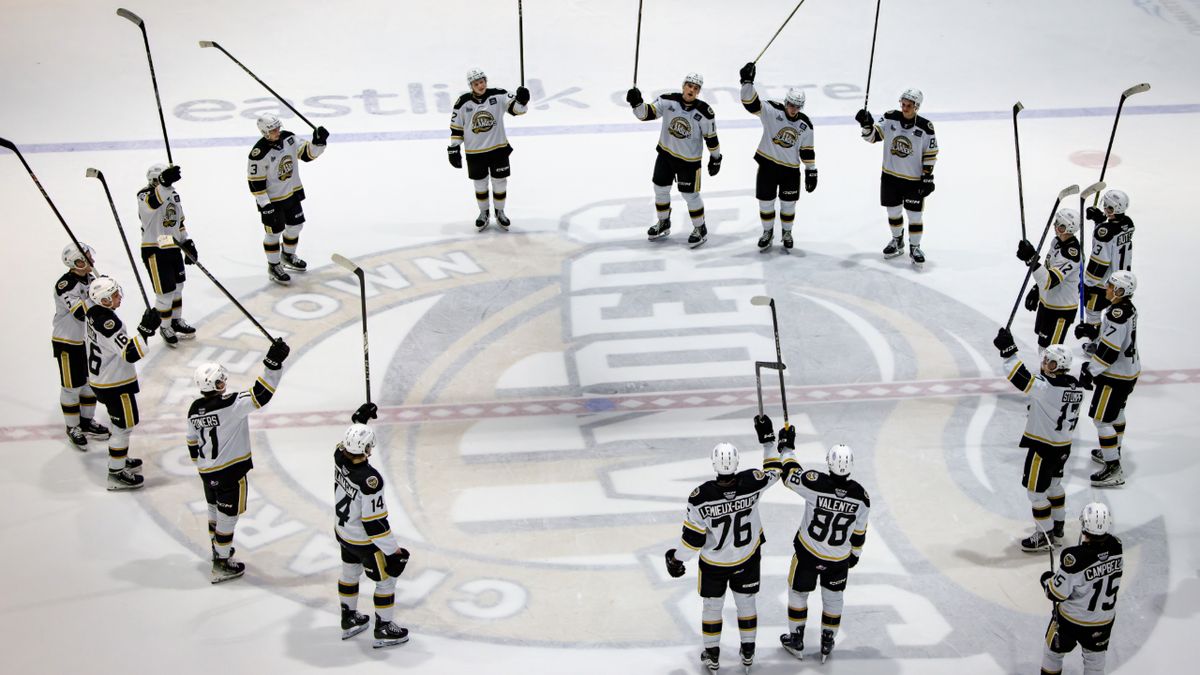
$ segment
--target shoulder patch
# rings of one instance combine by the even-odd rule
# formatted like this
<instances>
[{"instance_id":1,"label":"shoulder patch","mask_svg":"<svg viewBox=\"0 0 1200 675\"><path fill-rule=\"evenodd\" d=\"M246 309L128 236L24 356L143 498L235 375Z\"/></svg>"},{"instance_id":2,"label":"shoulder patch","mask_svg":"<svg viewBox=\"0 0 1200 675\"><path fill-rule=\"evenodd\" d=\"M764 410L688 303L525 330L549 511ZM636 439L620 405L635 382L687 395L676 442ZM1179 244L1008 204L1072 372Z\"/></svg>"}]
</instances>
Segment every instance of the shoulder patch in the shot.
<instances>
[{"instance_id":1,"label":"shoulder patch","mask_svg":"<svg viewBox=\"0 0 1200 675\"><path fill-rule=\"evenodd\" d=\"M1074 555L1069 553L1063 554L1062 562L1063 567L1073 567L1076 562Z\"/></svg>"},{"instance_id":2,"label":"shoulder patch","mask_svg":"<svg viewBox=\"0 0 1200 675\"><path fill-rule=\"evenodd\" d=\"M1111 315L1113 319L1118 319L1123 318L1124 312L1121 308L1117 307L1113 307L1111 311Z\"/></svg>"},{"instance_id":3,"label":"shoulder patch","mask_svg":"<svg viewBox=\"0 0 1200 675\"><path fill-rule=\"evenodd\" d=\"M702 115L709 119L715 119L715 112L709 104L697 100L698 105L698 109Z\"/></svg>"},{"instance_id":4,"label":"shoulder patch","mask_svg":"<svg viewBox=\"0 0 1200 675\"><path fill-rule=\"evenodd\" d=\"M1073 247L1068 247L1067 252L1068 257L1073 258L1078 258L1079 254L1079 250L1075 247L1071 246Z\"/></svg>"},{"instance_id":5,"label":"shoulder patch","mask_svg":"<svg viewBox=\"0 0 1200 675\"><path fill-rule=\"evenodd\" d=\"M365 483L368 488L374 489L378 488L379 484L379 480L376 476L372 475L366 479Z\"/></svg>"},{"instance_id":6,"label":"shoulder patch","mask_svg":"<svg viewBox=\"0 0 1200 675\"><path fill-rule=\"evenodd\" d=\"M261 155L261 149L257 147L253 148L250 154L251 158L256 158Z\"/></svg>"},{"instance_id":7,"label":"shoulder patch","mask_svg":"<svg viewBox=\"0 0 1200 675\"><path fill-rule=\"evenodd\" d=\"M67 288L69 284L69 282L65 279L60 281L57 285L58 290L63 290Z\"/></svg>"},{"instance_id":8,"label":"shoulder patch","mask_svg":"<svg viewBox=\"0 0 1200 675\"><path fill-rule=\"evenodd\" d=\"M467 101L471 100L472 96L470 92L462 93L455 102L453 108L457 110L464 105Z\"/></svg>"},{"instance_id":9,"label":"shoulder patch","mask_svg":"<svg viewBox=\"0 0 1200 675\"><path fill-rule=\"evenodd\" d=\"M107 330L111 330L115 329L116 325L115 321L109 318L102 326Z\"/></svg>"},{"instance_id":10,"label":"shoulder patch","mask_svg":"<svg viewBox=\"0 0 1200 675\"><path fill-rule=\"evenodd\" d=\"M689 500L690 499L697 497L700 493L700 487L696 487L689 496Z\"/></svg>"},{"instance_id":11,"label":"shoulder patch","mask_svg":"<svg viewBox=\"0 0 1200 675\"><path fill-rule=\"evenodd\" d=\"M816 471L810 470L805 475L805 479L809 481L813 481L817 480L818 474Z\"/></svg>"},{"instance_id":12,"label":"shoulder patch","mask_svg":"<svg viewBox=\"0 0 1200 675\"><path fill-rule=\"evenodd\" d=\"M1105 238L1108 233L1108 228L1103 226L1099 226L1096 230L1095 236L1098 238Z\"/></svg>"},{"instance_id":13,"label":"shoulder patch","mask_svg":"<svg viewBox=\"0 0 1200 675\"><path fill-rule=\"evenodd\" d=\"M765 479L765 475L762 471L758 469L753 469L753 475L754 479L760 481Z\"/></svg>"},{"instance_id":14,"label":"shoulder patch","mask_svg":"<svg viewBox=\"0 0 1200 675\"><path fill-rule=\"evenodd\" d=\"M799 120L807 124L810 128L814 126L810 118L804 113L801 111L798 115Z\"/></svg>"}]
</instances>

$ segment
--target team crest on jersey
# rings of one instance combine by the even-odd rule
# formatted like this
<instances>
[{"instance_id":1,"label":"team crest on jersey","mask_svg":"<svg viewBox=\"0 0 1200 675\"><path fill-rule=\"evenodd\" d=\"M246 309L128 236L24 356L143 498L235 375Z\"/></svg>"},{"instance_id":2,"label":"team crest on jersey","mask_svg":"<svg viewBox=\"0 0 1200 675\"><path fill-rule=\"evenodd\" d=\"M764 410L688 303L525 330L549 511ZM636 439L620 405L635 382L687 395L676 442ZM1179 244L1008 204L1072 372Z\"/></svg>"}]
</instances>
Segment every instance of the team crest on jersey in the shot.
<instances>
[{"instance_id":1,"label":"team crest on jersey","mask_svg":"<svg viewBox=\"0 0 1200 675\"><path fill-rule=\"evenodd\" d=\"M842 498L846 496L847 492L844 488L835 488L835 493L837 497Z\"/></svg>"},{"instance_id":2,"label":"team crest on jersey","mask_svg":"<svg viewBox=\"0 0 1200 675\"><path fill-rule=\"evenodd\" d=\"M762 480L765 478L765 474L759 469L753 469L753 477L757 480Z\"/></svg>"},{"instance_id":3,"label":"team crest on jersey","mask_svg":"<svg viewBox=\"0 0 1200 675\"><path fill-rule=\"evenodd\" d=\"M115 320L109 319L104 324L104 328L107 330L113 330L116 326Z\"/></svg>"},{"instance_id":4,"label":"team crest on jersey","mask_svg":"<svg viewBox=\"0 0 1200 675\"><path fill-rule=\"evenodd\" d=\"M1062 565L1066 567L1070 567L1075 566L1076 560L1073 554L1067 554L1063 555L1062 561Z\"/></svg>"},{"instance_id":5,"label":"team crest on jersey","mask_svg":"<svg viewBox=\"0 0 1200 675\"><path fill-rule=\"evenodd\" d=\"M911 142L906 136L899 135L894 137L890 151L892 155L903 158L907 158L912 154L913 150Z\"/></svg>"},{"instance_id":6,"label":"team crest on jersey","mask_svg":"<svg viewBox=\"0 0 1200 675\"><path fill-rule=\"evenodd\" d=\"M368 488L374 489L378 487L379 481L376 476L369 476L365 481Z\"/></svg>"},{"instance_id":7,"label":"team crest on jersey","mask_svg":"<svg viewBox=\"0 0 1200 675\"><path fill-rule=\"evenodd\" d=\"M727 500L734 500L737 496L737 491L727 491L723 493L723 497Z\"/></svg>"},{"instance_id":8,"label":"team crest on jersey","mask_svg":"<svg viewBox=\"0 0 1200 675\"><path fill-rule=\"evenodd\" d=\"M289 155L286 155L281 158L277 167L277 177L279 181L284 182L288 181L293 175L295 166L293 158Z\"/></svg>"},{"instance_id":9,"label":"team crest on jersey","mask_svg":"<svg viewBox=\"0 0 1200 675\"><path fill-rule=\"evenodd\" d=\"M1096 233L1096 238L1103 238L1107 236L1108 232L1106 227L1101 226L1097 228Z\"/></svg>"},{"instance_id":10,"label":"team crest on jersey","mask_svg":"<svg viewBox=\"0 0 1200 675\"><path fill-rule=\"evenodd\" d=\"M692 131L692 127L691 123L686 116L677 116L671 120L667 128L669 134L674 137L680 139L686 139L691 137Z\"/></svg>"},{"instance_id":11,"label":"team crest on jersey","mask_svg":"<svg viewBox=\"0 0 1200 675\"><path fill-rule=\"evenodd\" d=\"M1109 557L1109 552L1105 551L1098 554L1098 560L1102 562L1107 560Z\"/></svg>"},{"instance_id":12,"label":"team crest on jersey","mask_svg":"<svg viewBox=\"0 0 1200 675\"><path fill-rule=\"evenodd\" d=\"M61 280L57 285L58 290L62 290L66 289L69 283L67 280Z\"/></svg>"},{"instance_id":13,"label":"team crest on jersey","mask_svg":"<svg viewBox=\"0 0 1200 675\"><path fill-rule=\"evenodd\" d=\"M784 127L775 135L771 142L786 149L792 148L798 141L798 133L793 127Z\"/></svg>"},{"instance_id":14,"label":"team crest on jersey","mask_svg":"<svg viewBox=\"0 0 1200 675\"><path fill-rule=\"evenodd\" d=\"M1113 307L1111 314L1112 318L1117 319L1121 318L1123 315L1123 310L1118 307Z\"/></svg>"},{"instance_id":15,"label":"team crest on jersey","mask_svg":"<svg viewBox=\"0 0 1200 675\"><path fill-rule=\"evenodd\" d=\"M810 481L815 481L817 478L817 471L810 471L806 473L805 478Z\"/></svg>"},{"instance_id":16,"label":"team crest on jersey","mask_svg":"<svg viewBox=\"0 0 1200 675\"><path fill-rule=\"evenodd\" d=\"M1079 252L1077 248L1073 247L1069 247L1067 251L1069 257L1073 258L1077 258L1079 256Z\"/></svg>"},{"instance_id":17,"label":"team crest on jersey","mask_svg":"<svg viewBox=\"0 0 1200 675\"><path fill-rule=\"evenodd\" d=\"M472 132L478 134L488 133L496 124L496 119L488 110L481 109L472 116L471 122Z\"/></svg>"},{"instance_id":18,"label":"team crest on jersey","mask_svg":"<svg viewBox=\"0 0 1200 675\"><path fill-rule=\"evenodd\" d=\"M164 228L172 228L177 224L178 210L176 206L170 202L166 202L163 225Z\"/></svg>"},{"instance_id":19,"label":"team crest on jersey","mask_svg":"<svg viewBox=\"0 0 1200 675\"><path fill-rule=\"evenodd\" d=\"M255 158L261 155L261 149L257 147L256 147L252 149L251 156Z\"/></svg>"}]
</instances>

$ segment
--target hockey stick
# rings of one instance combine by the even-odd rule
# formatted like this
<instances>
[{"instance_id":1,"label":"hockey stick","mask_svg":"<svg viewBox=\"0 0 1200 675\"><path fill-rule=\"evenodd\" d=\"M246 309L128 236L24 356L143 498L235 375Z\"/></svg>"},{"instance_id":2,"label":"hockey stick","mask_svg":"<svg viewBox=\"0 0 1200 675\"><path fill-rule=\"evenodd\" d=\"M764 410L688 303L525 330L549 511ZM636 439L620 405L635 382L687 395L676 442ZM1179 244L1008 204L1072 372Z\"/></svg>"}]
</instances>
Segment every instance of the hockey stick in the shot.
<instances>
[{"instance_id":1,"label":"hockey stick","mask_svg":"<svg viewBox=\"0 0 1200 675\"><path fill-rule=\"evenodd\" d=\"M359 279L363 333L363 352L366 395L366 402L371 403L370 368L366 302L365 273L357 264L342 255L335 253L331 256L333 262L354 274Z\"/></svg>"},{"instance_id":2,"label":"hockey stick","mask_svg":"<svg viewBox=\"0 0 1200 675\"><path fill-rule=\"evenodd\" d=\"M1054 553L1054 549L1049 536L1041 525L1041 524L1035 521L1035 525L1050 546L1048 551L1050 560L1050 571L1052 575L1056 573L1055 568ZM1057 618L1058 601L1053 601L1054 609L1055 610L1053 616Z\"/></svg>"},{"instance_id":3,"label":"hockey stick","mask_svg":"<svg viewBox=\"0 0 1200 675\"><path fill-rule=\"evenodd\" d=\"M143 20L135 14L124 8L119 8L116 13L138 26L142 33L154 92L161 126L169 164L173 164L173 160L166 127L156 76L148 40L148 34Z\"/></svg>"},{"instance_id":4,"label":"hockey stick","mask_svg":"<svg viewBox=\"0 0 1200 675\"><path fill-rule=\"evenodd\" d=\"M1080 194L1079 217L1081 224L1085 222L1084 217L1086 200L1094 194L1098 200L1099 193L1107 186L1102 180L1087 187ZM1079 282L1079 295L1080 299L1079 314L1081 323L1085 320L1085 303L1084 280L1085 274L1081 272ZM1084 266L1082 254L1086 251L1084 228L1081 226L1079 235L1081 258L1080 264Z\"/></svg>"},{"instance_id":5,"label":"hockey stick","mask_svg":"<svg viewBox=\"0 0 1200 675\"><path fill-rule=\"evenodd\" d=\"M523 88L525 84L524 67L523 33L523 0L518 0L519 35L520 70L520 79L521 85Z\"/></svg>"},{"instance_id":6,"label":"hockey stick","mask_svg":"<svg viewBox=\"0 0 1200 675\"><path fill-rule=\"evenodd\" d=\"M869 93L871 84L873 68L873 61L875 50L880 10L881 4L881 0L877 0L877 6L875 16L871 50L869 63L868 76L865 93L863 109L868 109Z\"/></svg>"},{"instance_id":7,"label":"hockey stick","mask_svg":"<svg viewBox=\"0 0 1200 675\"><path fill-rule=\"evenodd\" d=\"M761 381L761 370L765 368L770 369L781 370L785 367L781 363L764 361L755 361L756 386L759 416L763 416L764 410Z\"/></svg>"},{"instance_id":8,"label":"hockey stick","mask_svg":"<svg viewBox=\"0 0 1200 675\"><path fill-rule=\"evenodd\" d=\"M85 254L86 249L82 246L40 182L36 175L15 144L5 138L0 138L0 147L4 147L14 153L24 166L29 175L56 216L66 231L69 237L81 254Z\"/></svg>"},{"instance_id":9,"label":"hockey stick","mask_svg":"<svg viewBox=\"0 0 1200 675\"><path fill-rule=\"evenodd\" d=\"M1019 101L1014 104L1013 109L1014 142L1015 146L1017 175L1018 180L1019 200L1022 240L1027 239L1025 214L1023 198L1023 185L1020 154L1019 134L1017 117L1024 107L1022 103Z\"/></svg>"},{"instance_id":10,"label":"hockey stick","mask_svg":"<svg viewBox=\"0 0 1200 675\"><path fill-rule=\"evenodd\" d=\"M1079 185L1070 185L1059 192L1055 202L1051 210L1048 220L1038 244L1037 249L1039 256L1060 205L1065 198L1079 192ZM1010 329L1021 300L1025 293L1029 281L1032 275L1033 269L1027 267L1027 271L1007 322L1005 326L1006 331Z\"/></svg>"},{"instance_id":11,"label":"hockey stick","mask_svg":"<svg viewBox=\"0 0 1200 675\"><path fill-rule=\"evenodd\" d=\"M788 417L788 413L784 383L783 371L786 367L782 359L778 324L775 303L773 299L767 296L755 296L751 298L751 304L760 306L767 305L771 308L775 343L777 355L777 362L781 395L781 401L784 417L784 427L789 426Z\"/></svg>"},{"instance_id":12,"label":"hockey stick","mask_svg":"<svg viewBox=\"0 0 1200 675\"><path fill-rule=\"evenodd\" d=\"M637 29L635 47L635 58L633 78L633 88L637 88L637 79L640 49L640 32L642 21L643 0L639 0L638 12Z\"/></svg>"},{"instance_id":13,"label":"hockey stick","mask_svg":"<svg viewBox=\"0 0 1200 675\"><path fill-rule=\"evenodd\" d=\"M803 3L806 0L800 0L800 1L788 16L780 27L759 54L753 61L756 65L758 61L762 57L790 20Z\"/></svg>"},{"instance_id":14,"label":"hockey stick","mask_svg":"<svg viewBox=\"0 0 1200 675\"><path fill-rule=\"evenodd\" d=\"M86 171L86 177L98 178L103 187L121 238L134 274L140 292L145 304L148 309L152 307L147 295L129 244L107 183L101 171L89 167Z\"/></svg>"},{"instance_id":15,"label":"hockey stick","mask_svg":"<svg viewBox=\"0 0 1200 675\"><path fill-rule=\"evenodd\" d=\"M1151 87L1149 83L1142 83L1131 87L1122 92L1119 102L1105 156L1099 181L1103 182L1104 180L1120 116L1126 99L1132 96L1149 90ZM1098 205L1099 195L1097 193L1093 206Z\"/></svg>"},{"instance_id":16,"label":"hockey stick","mask_svg":"<svg viewBox=\"0 0 1200 675\"><path fill-rule=\"evenodd\" d=\"M175 243L179 246L181 253L206 275L209 279L243 314L269 341L275 342L276 338L269 333L265 327L253 317L250 313L216 278L202 263L185 248L182 245L177 239Z\"/></svg>"},{"instance_id":17,"label":"hockey stick","mask_svg":"<svg viewBox=\"0 0 1200 675\"><path fill-rule=\"evenodd\" d=\"M280 101L285 106L296 115L305 123L315 130L317 127L286 100L219 44L213 41L205 41L203 40L198 42L201 48L215 48L224 54L242 69Z\"/></svg>"}]
</instances>

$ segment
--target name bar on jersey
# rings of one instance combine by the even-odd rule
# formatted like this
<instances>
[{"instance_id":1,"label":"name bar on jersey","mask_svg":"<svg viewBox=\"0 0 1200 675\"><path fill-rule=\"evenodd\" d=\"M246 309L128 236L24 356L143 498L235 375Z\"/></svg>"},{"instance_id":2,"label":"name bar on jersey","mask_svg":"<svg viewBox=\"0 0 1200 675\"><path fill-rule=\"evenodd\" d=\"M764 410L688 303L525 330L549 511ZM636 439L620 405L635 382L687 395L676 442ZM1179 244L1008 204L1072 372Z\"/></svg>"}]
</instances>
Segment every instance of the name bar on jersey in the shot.
<instances>
[{"instance_id":1,"label":"name bar on jersey","mask_svg":"<svg viewBox=\"0 0 1200 675\"><path fill-rule=\"evenodd\" d=\"M220 425L219 416L216 414L209 414L205 415L192 417L190 421L194 429L200 430L206 428L216 427Z\"/></svg>"},{"instance_id":2,"label":"name bar on jersey","mask_svg":"<svg viewBox=\"0 0 1200 675\"><path fill-rule=\"evenodd\" d=\"M348 496L353 499L358 496L358 487L353 484L348 478L348 473L346 473L344 469L340 469L335 479L337 483Z\"/></svg>"},{"instance_id":3,"label":"name bar on jersey","mask_svg":"<svg viewBox=\"0 0 1200 675\"><path fill-rule=\"evenodd\" d=\"M1086 581L1091 581L1099 577L1111 574L1121 570L1123 566L1123 558L1119 557L1112 560L1089 567L1084 573L1084 577Z\"/></svg>"},{"instance_id":4,"label":"name bar on jersey","mask_svg":"<svg viewBox=\"0 0 1200 675\"><path fill-rule=\"evenodd\" d=\"M817 508L835 512L846 513L855 513L859 508L859 504L854 502L845 501L825 495L818 495L817 500Z\"/></svg>"},{"instance_id":5,"label":"name bar on jersey","mask_svg":"<svg viewBox=\"0 0 1200 675\"><path fill-rule=\"evenodd\" d=\"M752 508L758 500L761 493L757 493L752 495L746 496L730 501L722 502L714 504L707 504L700 507L701 515L706 518L717 517Z\"/></svg>"}]
</instances>

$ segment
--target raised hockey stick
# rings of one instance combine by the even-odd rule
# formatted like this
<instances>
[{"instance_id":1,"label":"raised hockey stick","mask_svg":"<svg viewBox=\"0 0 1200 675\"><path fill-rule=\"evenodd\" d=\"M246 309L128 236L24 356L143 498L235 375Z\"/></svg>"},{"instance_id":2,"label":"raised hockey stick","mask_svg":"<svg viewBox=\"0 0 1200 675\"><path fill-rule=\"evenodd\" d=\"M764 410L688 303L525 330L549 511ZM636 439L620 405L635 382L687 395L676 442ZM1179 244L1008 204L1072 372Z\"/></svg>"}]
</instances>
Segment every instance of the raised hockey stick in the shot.
<instances>
[{"instance_id":1,"label":"raised hockey stick","mask_svg":"<svg viewBox=\"0 0 1200 675\"><path fill-rule=\"evenodd\" d=\"M367 404L371 402L370 369L366 298L365 274L362 268L352 261L342 255L335 253L330 257L334 263L348 270L358 278L360 289L361 311L362 316L364 372Z\"/></svg>"},{"instance_id":2,"label":"raised hockey stick","mask_svg":"<svg viewBox=\"0 0 1200 675\"><path fill-rule=\"evenodd\" d=\"M863 108L864 110L868 108L869 96L873 70L873 62L875 50L881 3L881 0L877 0L877 4L874 22L874 25L867 80Z\"/></svg>"},{"instance_id":3,"label":"raised hockey stick","mask_svg":"<svg viewBox=\"0 0 1200 675\"><path fill-rule=\"evenodd\" d=\"M1085 209L1085 203L1088 198L1094 195L1098 198L1099 194L1107 185L1102 181L1098 181L1084 189L1080 194L1079 217L1081 225L1079 235L1081 257L1080 264L1086 267L1083 256L1086 251L1084 229L1082 225L1085 221L1084 217ZM1080 301L1079 310L1080 322L1082 323L1085 318L1085 302L1086 298L1084 290L1084 280L1085 274L1081 271L1079 282L1079 293Z\"/></svg>"},{"instance_id":4,"label":"raised hockey stick","mask_svg":"<svg viewBox=\"0 0 1200 675\"><path fill-rule=\"evenodd\" d=\"M642 18L643 0L639 0L638 10L637 27L635 46L635 59L633 77L633 88L637 88L637 80L639 60L640 50L640 31L642 23Z\"/></svg>"},{"instance_id":5,"label":"raised hockey stick","mask_svg":"<svg viewBox=\"0 0 1200 675\"><path fill-rule=\"evenodd\" d=\"M142 34L154 92L169 165L173 163L172 155L158 87L148 39L148 34L143 20L135 14L125 8L117 8L116 14L124 18L138 26Z\"/></svg>"},{"instance_id":6,"label":"raised hockey stick","mask_svg":"<svg viewBox=\"0 0 1200 675\"><path fill-rule=\"evenodd\" d=\"M781 394L781 401L784 418L784 427L789 426L783 371L786 367L782 359L779 331L775 303L773 299L767 296L755 296L751 298L751 304L759 306L769 306L771 310L775 343L777 356L777 360L776 364L778 368L780 390Z\"/></svg>"},{"instance_id":7,"label":"raised hockey stick","mask_svg":"<svg viewBox=\"0 0 1200 675\"><path fill-rule=\"evenodd\" d=\"M291 111L305 123L315 130L316 126L287 101L248 68L238 60L224 48L214 41L205 41L203 40L198 42L201 48L215 48L224 54L248 74L281 102L286 107Z\"/></svg>"},{"instance_id":8,"label":"raised hockey stick","mask_svg":"<svg viewBox=\"0 0 1200 675\"><path fill-rule=\"evenodd\" d=\"M765 368L770 369L781 370L785 367L781 363L764 361L756 361L755 365L756 387L759 417L764 414L764 410L761 379L761 370Z\"/></svg>"},{"instance_id":9,"label":"raised hockey stick","mask_svg":"<svg viewBox=\"0 0 1200 675\"><path fill-rule=\"evenodd\" d=\"M1021 232L1022 240L1027 239L1025 212L1023 198L1023 186L1020 151L1018 121L1017 120L1019 114L1024 108L1022 103L1019 101L1014 104L1013 109L1014 142L1016 155L1016 164L1019 195L1019 206L1021 225Z\"/></svg>"},{"instance_id":10,"label":"raised hockey stick","mask_svg":"<svg viewBox=\"0 0 1200 675\"><path fill-rule=\"evenodd\" d=\"M179 246L181 253L206 275L209 279L243 314L269 341L275 342L276 338L269 333L265 327L253 317L250 313L220 282L204 265L199 262L198 258L194 256L176 239L176 244Z\"/></svg>"},{"instance_id":11,"label":"raised hockey stick","mask_svg":"<svg viewBox=\"0 0 1200 675\"><path fill-rule=\"evenodd\" d=\"M0 147L4 147L14 153L24 166L33 181L74 244L79 252L84 252L85 250L51 199L47 192L38 179L36 175L15 144L5 138L0 138Z\"/></svg>"},{"instance_id":12,"label":"raised hockey stick","mask_svg":"<svg viewBox=\"0 0 1200 675\"><path fill-rule=\"evenodd\" d=\"M1114 141L1118 123L1126 99L1134 95L1150 90L1151 86L1149 83L1142 83L1133 86L1122 92L1114 119L1114 122L1107 147L1100 177L1100 181L1103 182L1105 177L1106 171ZM1093 205L1094 206L1098 203L1099 195L1097 192Z\"/></svg>"},{"instance_id":13,"label":"raised hockey stick","mask_svg":"<svg viewBox=\"0 0 1200 675\"><path fill-rule=\"evenodd\" d=\"M1065 198L1079 192L1079 185L1071 185L1060 191L1052 208L1047 222L1037 246L1039 256L1060 205ZM1005 327L1006 331L1010 329L1021 300L1025 294L1026 288L1033 272L1032 268L1027 268L1027 271Z\"/></svg>"},{"instance_id":14,"label":"raised hockey stick","mask_svg":"<svg viewBox=\"0 0 1200 675\"><path fill-rule=\"evenodd\" d=\"M123 244L133 271L137 284L145 305L148 309L152 307L147 295L129 244L107 183L101 171L94 168L87 168L86 176L98 179L102 185L112 212Z\"/></svg>"},{"instance_id":15,"label":"raised hockey stick","mask_svg":"<svg viewBox=\"0 0 1200 675\"><path fill-rule=\"evenodd\" d=\"M780 27L772 37L765 47L760 52L758 56L753 60L756 65L758 61L762 57L787 24L798 10L805 0L800 0L800 1L788 16Z\"/></svg>"},{"instance_id":16,"label":"raised hockey stick","mask_svg":"<svg viewBox=\"0 0 1200 675\"><path fill-rule=\"evenodd\" d=\"M525 84L524 67L523 33L523 0L518 0L519 37L520 71L520 79L521 85L523 88Z\"/></svg>"}]
</instances>

